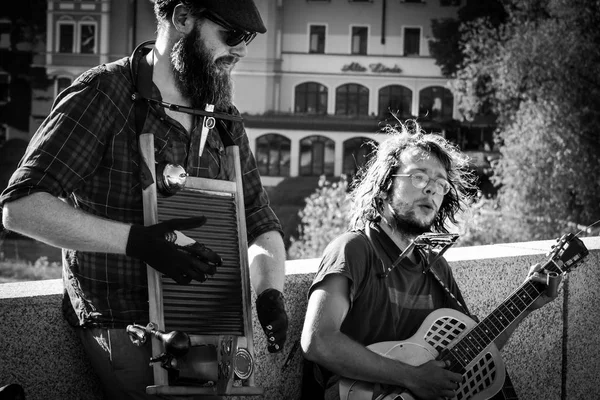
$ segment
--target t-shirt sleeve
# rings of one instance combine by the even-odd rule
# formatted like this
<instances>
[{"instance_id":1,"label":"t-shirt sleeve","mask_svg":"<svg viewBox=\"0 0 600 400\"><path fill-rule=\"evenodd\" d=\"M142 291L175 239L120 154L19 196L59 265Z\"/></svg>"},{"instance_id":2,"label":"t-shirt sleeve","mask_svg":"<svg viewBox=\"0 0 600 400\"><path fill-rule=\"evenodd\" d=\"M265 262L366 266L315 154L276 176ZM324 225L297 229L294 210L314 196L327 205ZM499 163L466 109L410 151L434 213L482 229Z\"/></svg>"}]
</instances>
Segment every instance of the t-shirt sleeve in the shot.
<instances>
[{"instance_id":1,"label":"t-shirt sleeve","mask_svg":"<svg viewBox=\"0 0 600 400\"><path fill-rule=\"evenodd\" d=\"M309 298L313 290L321 284L325 278L331 275L336 274L346 277L350 283L350 303L359 295L361 288L361 283L365 281L370 265L369 259L372 258L372 249L364 236L356 232L346 232L335 239L328 245L324 251L318 270L308 293Z\"/></svg>"}]
</instances>

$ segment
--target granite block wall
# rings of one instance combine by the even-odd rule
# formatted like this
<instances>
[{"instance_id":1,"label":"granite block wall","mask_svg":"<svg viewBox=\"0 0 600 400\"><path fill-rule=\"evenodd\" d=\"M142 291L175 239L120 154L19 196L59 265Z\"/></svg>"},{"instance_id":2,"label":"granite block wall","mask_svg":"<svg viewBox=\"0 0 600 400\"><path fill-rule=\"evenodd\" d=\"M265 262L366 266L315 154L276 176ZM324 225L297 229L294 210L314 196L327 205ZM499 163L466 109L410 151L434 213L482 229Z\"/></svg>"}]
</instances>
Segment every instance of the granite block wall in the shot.
<instances>
[{"instance_id":1,"label":"granite block wall","mask_svg":"<svg viewBox=\"0 0 600 400\"><path fill-rule=\"evenodd\" d=\"M596 329L600 324L600 278L597 273L600 262L600 237L583 239L590 252L585 262L569 274L557 300L530 315L519 327L503 350L503 356L520 399L572 400L586 398L593 399L600 398L600 334ZM27 400L48 399L102 399L100 387L72 330L60 316L62 285L60 279L34 282L0 284L0 384L19 383L25 388ZM547 252L554 241L531 242L449 249L447 256L471 312L483 318L491 311L522 282L531 264L545 261ZM302 355L299 349L290 356L290 351L300 335L307 301L306 294L318 264L318 259L289 261L286 266L286 305L290 319L289 337L284 352L274 355L266 352L265 340L255 315L256 384L264 389L264 400L299 399L302 369ZM289 356L291 360L287 367L282 367Z\"/></svg>"}]
</instances>

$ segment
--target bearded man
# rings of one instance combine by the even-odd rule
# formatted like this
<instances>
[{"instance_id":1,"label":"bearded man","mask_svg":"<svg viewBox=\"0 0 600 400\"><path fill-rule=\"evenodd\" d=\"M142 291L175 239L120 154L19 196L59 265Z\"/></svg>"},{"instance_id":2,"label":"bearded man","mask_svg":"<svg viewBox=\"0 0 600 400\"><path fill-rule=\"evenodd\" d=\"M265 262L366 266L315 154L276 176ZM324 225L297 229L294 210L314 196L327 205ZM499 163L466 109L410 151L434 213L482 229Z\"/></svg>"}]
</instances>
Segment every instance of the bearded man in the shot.
<instances>
[{"instance_id":1,"label":"bearded man","mask_svg":"<svg viewBox=\"0 0 600 400\"><path fill-rule=\"evenodd\" d=\"M167 163L183 166L189 175L225 180L223 132L239 147L242 170L251 282L256 293L259 319L267 335L270 352L282 351L288 323L283 300L285 250L280 222L270 207L248 141L238 110L232 104L231 70L247 53L247 47L257 33L267 32L253 0L156 0L154 6L158 25L156 41L141 44L130 57L96 67L84 73L56 98L49 115L35 134L23 158L0 199L3 209L3 223L6 228L63 249L64 317L75 329L104 387L106 399L146 398L145 387L152 384L151 348L133 346L124 328L131 323L146 325L149 321L146 264L182 284L195 280L202 282L219 268L220 256L204 246L200 252L182 252L166 240L165 229L189 229L201 226L210 216L192 216L147 227L143 223L142 189L148 186L148 168L138 150L138 134L154 133L156 165ZM207 104L213 104L218 114L233 117L217 121L218 128L210 130L207 138L201 138L202 119L196 111L204 111Z\"/></svg>"}]
</instances>

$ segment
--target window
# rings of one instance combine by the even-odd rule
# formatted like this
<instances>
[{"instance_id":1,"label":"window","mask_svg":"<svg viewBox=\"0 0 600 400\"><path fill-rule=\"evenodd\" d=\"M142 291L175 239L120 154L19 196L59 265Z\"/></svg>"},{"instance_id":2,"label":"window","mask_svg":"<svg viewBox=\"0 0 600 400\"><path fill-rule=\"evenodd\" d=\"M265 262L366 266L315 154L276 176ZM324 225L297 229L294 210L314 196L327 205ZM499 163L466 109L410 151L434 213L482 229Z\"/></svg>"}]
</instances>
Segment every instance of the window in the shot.
<instances>
[{"instance_id":1,"label":"window","mask_svg":"<svg viewBox=\"0 0 600 400\"><path fill-rule=\"evenodd\" d=\"M335 114L338 115L354 116L363 115L368 115L368 103L369 93L368 88L359 84L347 84L341 86L336 89L336 105Z\"/></svg>"},{"instance_id":2,"label":"window","mask_svg":"<svg viewBox=\"0 0 600 400\"><path fill-rule=\"evenodd\" d=\"M310 40L309 47L309 53L321 53L321 54L325 52L325 37L326 27L323 25L310 25L309 42Z\"/></svg>"},{"instance_id":3,"label":"window","mask_svg":"<svg viewBox=\"0 0 600 400\"><path fill-rule=\"evenodd\" d=\"M97 25L96 21L88 20L81 21L76 25L75 21L71 20L61 20L57 22L57 44L56 51L60 53L95 54L98 52L97 45ZM83 19L90 19L88 16Z\"/></svg>"},{"instance_id":4,"label":"window","mask_svg":"<svg viewBox=\"0 0 600 400\"><path fill-rule=\"evenodd\" d=\"M82 22L79 27L80 37L80 43L79 52L83 54L94 54L97 52L96 47L96 22Z\"/></svg>"},{"instance_id":5,"label":"window","mask_svg":"<svg viewBox=\"0 0 600 400\"><path fill-rule=\"evenodd\" d=\"M342 172L350 177L355 175L367 162L373 153L372 140L364 137L360 137L347 140L343 143L343 168Z\"/></svg>"},{"instance_id":6,"label":"window","mask_svg":"<svg viewBox=\"0 0 600 400\"><path fill-rule=\"evenodd\" d=\"M68 77L58 77L56 80L56 91L55 96L62 92L64 90L71 85L72 81L72 79Z\"/></svg>"},{"instance_id":7,"label":"window","mask_svg":"<svg viewBox=\"0 0 600 400\"><path fill-rule=\"evenodd\" d=\"M445 120L452 119L453 109L453 95L449 89L439 86L435 86L433 87L429 87L424 89L419 92L419 116L429 118L433 120Z\"/></svg>"},{"instance_id":8,"label":"window","mask_svg":"<svg viewBox=\"0 0 600 400\"><path fill-rule=\"evenodd\" d=\"M295 112L298 113L321 114L327 114L327 101L328 91L326 87L316 82L308 82L296 86L295 93Z\"/></svg>"},{"instance_id":9,"label":"window","mask_svg":"<svg viewBox=\"0 0 600 400\"><path fill-rule=\"evenodd\" d=\"M75 48L75 23L72 21L58 21L58 33L57 48L58 52L63 53L73 53Z\"/></svg>"},{"instance_id":10,"label":"window","mask_svg":"<svg viewBox=\"0 0 600 400\"><path fill-rule=\"evenodd\" d=\"M321 136L311 136L301 140L300 145L300 170L299 172L301 176L318 176L323 175L332 176L334 173L334 157L335 145L332 139Z\"/></svg>"},{"instance_id":11,"label":"window","mask_svg":"<svg viewBox=\"0 0 600 400\"><path fill-rule=\"evenodd\" d=\"M266 176L289 176L290 172L290 151L291 147L290 140L283 136L278 134L266 134L257 138L256 145L256 159L258 168L261 175Z\"/></svg>"},{"instance_id":12,"label":"window","mask_svg":"<svg viewBox=\"0 0 600 400\"><path fill-rule=\"evenodd\" d=\"M394 113L401 117L407 117L412 115L412 91L404 86L398 85L390 85L384 87L379 90L379 100L378 105L379 117L387 117Z\"/></svg>"},{"instance_id":13,"label":"window","mask_svg":"<svg viewBox=\"0 0 600 400\"><path fill-rule=\"evenodd\" d=\"M351 38L352 41L351 46L351 54L356 54L367 55L367 51L368 27L352 27L352 31Z\"/></svg>"},{"instance_id":14,"label":"window","mask_svg":"<svg viewBox=\"0 0 600 400\"><path fill-rule=\"evenodd\" d=\"M421 28L404 28L404 55L407 56L420 55L420 44Z\"/></svg>"}]
</instances>

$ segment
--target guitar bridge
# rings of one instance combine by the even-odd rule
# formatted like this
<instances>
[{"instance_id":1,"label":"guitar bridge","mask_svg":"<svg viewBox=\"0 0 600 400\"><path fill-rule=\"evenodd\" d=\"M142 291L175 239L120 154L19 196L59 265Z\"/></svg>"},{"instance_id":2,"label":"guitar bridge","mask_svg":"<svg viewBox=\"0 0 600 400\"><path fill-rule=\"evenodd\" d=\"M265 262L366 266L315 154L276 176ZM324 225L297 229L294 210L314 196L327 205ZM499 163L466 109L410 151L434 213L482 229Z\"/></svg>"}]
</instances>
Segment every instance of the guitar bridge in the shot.
<instances>
[{"instance_id":1,"label":"guitar bridge","mask_svg":"<svg viewBox=\"0 0 600 400\"><path fill-rule=\"evenodd\" d=\"M420 249L428 256L433 254L433 258L432 258L423 272L427 272L430 267L455 243L459 236L458 234L452 233L424 233L413 239L409 245L400 255L392 265L385 271L378 276L385 279L393 269L399 265L401 261L405 259L414 249Z\"/></svg>"}]
</instances>

